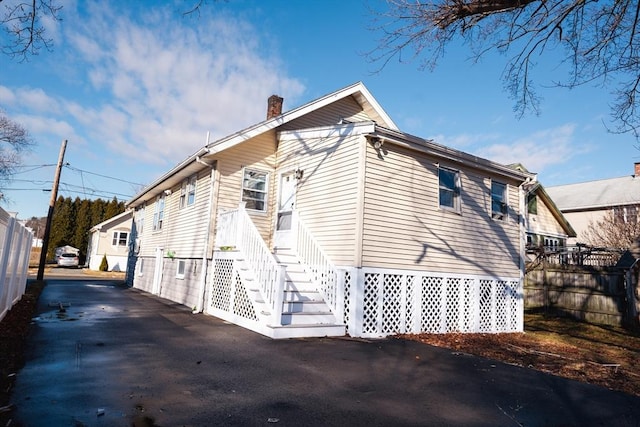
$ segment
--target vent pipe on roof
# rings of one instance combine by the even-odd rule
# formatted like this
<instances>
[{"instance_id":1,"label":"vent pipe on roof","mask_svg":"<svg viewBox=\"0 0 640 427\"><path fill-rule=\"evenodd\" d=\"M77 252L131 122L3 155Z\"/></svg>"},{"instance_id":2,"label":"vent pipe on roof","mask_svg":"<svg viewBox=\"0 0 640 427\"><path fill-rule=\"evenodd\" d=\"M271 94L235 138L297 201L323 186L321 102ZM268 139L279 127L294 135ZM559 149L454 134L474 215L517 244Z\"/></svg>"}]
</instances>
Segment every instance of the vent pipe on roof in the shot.
<instances>
[{"instance_id":1,"label":"vent pipe on roof","mask_svg":"<svg viewBox=\"0 0 640 427\"><path fill-rule=\"evenodd\" d=\"M282 114L283 98L277 95L273 95L268 98L267 119L268 120Z\"/></svg>"}]
</instances>

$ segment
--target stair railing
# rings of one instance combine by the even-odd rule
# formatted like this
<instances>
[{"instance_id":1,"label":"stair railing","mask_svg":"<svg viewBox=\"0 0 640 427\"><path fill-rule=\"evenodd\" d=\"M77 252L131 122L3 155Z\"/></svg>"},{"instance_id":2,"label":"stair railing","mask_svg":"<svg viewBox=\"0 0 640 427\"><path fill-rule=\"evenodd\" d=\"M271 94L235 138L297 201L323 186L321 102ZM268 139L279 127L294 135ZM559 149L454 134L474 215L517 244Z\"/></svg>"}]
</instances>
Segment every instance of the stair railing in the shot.
<instances>
[{"instance_id":1,"label":"stair railing","mask_svg":"<svg viewBox=\"0 0 640 427\"><path fill-rule=\"evenodd\" d=\"M285 271L286 267L279 265L275 259L246 211L245 204L243 201L237 209L219 213L217 231L216 244L221 250L234 249L239 251L253 273L259 285L261 293L267 305L271 311L271 322L275 325L281 325L281 318L283 306Z\"/></svg>"},{"instance_id":2,"label":"stair railing","mask_svg":"<svg viewBox=\"0 0 640 427\"><path fill-rule=\"evenodd\" d=\"M296 211L293 212L296 217L297 229L296 238L296 251L300 260L305 266L312 279L313 284L322 295L325 301L338 320L342 321L344 314L344 308L343 304L344 296L344 290L338 285L337 274L337 270L312 234L298 216Z\"/></svg>"}]
</instances>

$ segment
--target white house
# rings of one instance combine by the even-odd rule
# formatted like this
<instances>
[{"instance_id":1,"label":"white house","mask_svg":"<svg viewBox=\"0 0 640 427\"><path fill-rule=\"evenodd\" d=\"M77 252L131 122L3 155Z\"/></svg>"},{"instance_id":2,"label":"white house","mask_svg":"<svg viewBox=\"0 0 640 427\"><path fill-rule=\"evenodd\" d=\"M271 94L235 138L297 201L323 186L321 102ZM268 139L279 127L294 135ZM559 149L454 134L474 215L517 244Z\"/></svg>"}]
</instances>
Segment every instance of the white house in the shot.
<instances>
[{"instance_id":1,"label":"white house","mask_svg":"<svg viewBox=\"0 0 640 427\"><path fill-rule=\"evenodd\" d=\"M131 232L133 212L126 211L118 215L102 222L92 227L89 231L89 236L86 265L92 270L99 270L103 257L106 256L108 265L108 271L126 272L129 255L130 236Z\"/></svg>"},{"instance_id":2,"label":"white house","mask_svg":"<svg viewBox=\"0 0 640 427\"><path fill-rule=\"evenodd\" d=\"M275 338L335 335L374 337L407 332L510 332L523 330L523 283L526 235L524 220L526 186L535 180L536 175L453 149L400 131L362 83L356 83L283 113L283 99L273 95L267 102L267 119L219 140L211 141L134 196L126 205L134 211L135 250L131 253L136 272L129 277L132 286Z\"/></svg>"}]
</instances>

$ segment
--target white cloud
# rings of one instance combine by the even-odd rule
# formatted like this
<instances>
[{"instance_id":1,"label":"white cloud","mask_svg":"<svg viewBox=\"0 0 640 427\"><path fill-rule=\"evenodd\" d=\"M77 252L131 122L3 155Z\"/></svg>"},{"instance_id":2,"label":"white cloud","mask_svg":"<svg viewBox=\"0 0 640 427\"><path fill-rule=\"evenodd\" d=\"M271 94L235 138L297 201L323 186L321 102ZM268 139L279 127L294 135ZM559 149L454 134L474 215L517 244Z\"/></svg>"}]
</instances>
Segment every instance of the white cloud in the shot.
<instances>
[{"instance_id":1,"label":"white cloud","mask_svg":"<svg viewBox=\"0 0 640 427\"><path fill-rule=\"evenodd\" d=\"M267 97L274 93L285 97L285 102L298 99L304 89L301 82L287 75L278 57L267 57L260 45L260 29L230 17L203 17L198 20L184 20L172 10L144 8L145 15L137 18L123 15L123 8L111 11L107 2L90 5L87 20L65 24L66 36L74 48L78 67L83 73L84 97L59 101L83 129L77 132L84 134L86 140L97 141L105 145L116 155L129 157L138 161L172 165L193 152L205 143L206 132L210 131L213 140L265 119Z\"/></svg>"},{"instance_id":2,"label":"white cloud","mask_svg":"<svg viewBox=\"0 0 640 427\"><path fill-rule=\"evenodd\" d=\"M574 138L576 126L572 124L566 124L561 126L539 131L527 136L519 138L510 143L491 144L478 149L478 155L503 164L520 163L533 172L541 172L550 166L568 162L572 157L583 152L583 148L579 148Z\"/></svg>"},{"instance_id":3,"label":"white cloud","mask_svg":"<svg viewBox=\"0 0 640 427\"><path fill-rule=\"evenodd\" d=\"M448 135L440 134L432 137L436 143L471 153L478 156L503 164L521 163L530 171L540 173L550 166L566 163L573 157L588 151L592 148L586 144L579 145L575 139L576 125L569 123L562 125L537 131L529 135L521 136L505 143L508 137L499 133L489 133Z\"/></svg>"}]
</instances>

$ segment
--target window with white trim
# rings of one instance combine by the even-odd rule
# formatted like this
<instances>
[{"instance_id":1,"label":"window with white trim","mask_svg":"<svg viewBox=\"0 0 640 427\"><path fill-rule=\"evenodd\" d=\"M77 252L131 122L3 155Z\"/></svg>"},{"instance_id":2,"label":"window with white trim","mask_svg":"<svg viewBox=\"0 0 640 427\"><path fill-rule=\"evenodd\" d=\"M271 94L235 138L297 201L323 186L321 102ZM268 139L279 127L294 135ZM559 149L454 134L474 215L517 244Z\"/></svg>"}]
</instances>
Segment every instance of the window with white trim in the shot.
<instances>
[{"instance_id":1,"label":"window with white trim","mask_svg":"<svg viewBox=\"0 0 640 427\"><path fill-rule=\"evenodd\" d=\"M507 215L507 193L506 195L507 188L506 184L498 182L492 180L491 185L491 200L492 218L500 220L504 220Z\"/></svg>"},{"instance_id":2,"label":"window with white trim","mask_svg":"<svg viewBox=\"0 0 640 427\"><path fill-rule=\"evenodd\" d=\"M245 169L244 172L242 188L242 199L246 204L246 208L249 209L261 211L266 211L267 201L267 191L268 173L251 169Z\"/></svg>"},{"instance_id":3,"label":"window with white trim","mask_svg":"<svg viewBox=\"0 0 640 427\"><path fill-rule=\"evenodd\" d=\"M196 181L196 175L194 175L182 182L181 191L179 205L180 209L193 205L195 203Z\"/></svg>"},{"instance_id":4,"label":"window with white trim","mask_svg":"<svg viewBox=\"0 0 640 427\"><path fill-rule=\"evenodd\" d=\"M451 209L457 212L460 212L460 175L459 171L441 167L439 167L438 175L439 179L439 206L442 208Z\"/></svg>"},{"instance_id":5,"label":"window with white trim","mask_svg":"<svg viewBox=\"0 0 640 427\"><path fill-rule=\"evenodd\" d=\"M144 206L135 211L135 234L139 236L143 233L144 223L144 218L145 210Z\"/></svg>"},{"instance_id":6,"label":"window with white trim","mask_svg":"<svg viewBox=\"0 0 640 427\"><path fill-rule=\"evenodd\" d=\"M127 246L129 232L118 231L114 231L113 233L112 244L114 246Z\"/></svg>"},{"instance_id":7,"label":"window with white trim","mask_svg":"<svg viewBox=\"0 0 640 427\"><path fill-rule=\"evenodd\" d=\"M139 258L137 262L138 270L138 274L139 276L143 276L144 272L144 258Z\"/></svg>"},{"instance_id":8,"label":"window with white trim","mask_svg":"<svg viewBox=\"0 0 640 427\"><path fill-rule=\"evenodd\" d=\"M185 260L178 260L177 265L176 278L180 279L184 279L185 276L186 262Z\"/></svg>"},{"instance_id":9,"label":"window with white trim","mask_svg":"<svg viewBox=\"0 0 640 427\"><path fill-rule=\"evenodd\" d=\"M160 194L156 200L153 221L153 231L158 231L162 229L164 217L165 202L165 198L164 194Z\"/></svg>"}]
</instances>

